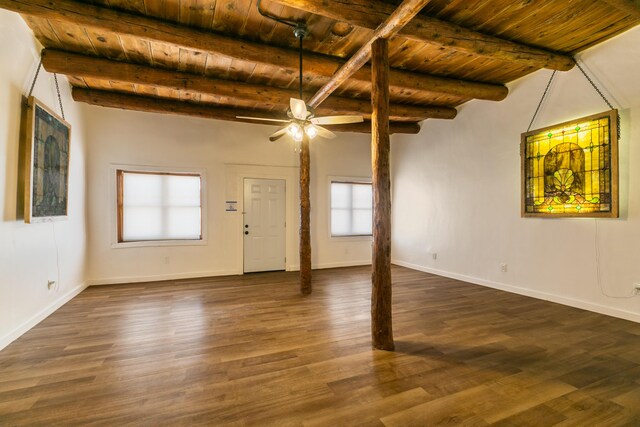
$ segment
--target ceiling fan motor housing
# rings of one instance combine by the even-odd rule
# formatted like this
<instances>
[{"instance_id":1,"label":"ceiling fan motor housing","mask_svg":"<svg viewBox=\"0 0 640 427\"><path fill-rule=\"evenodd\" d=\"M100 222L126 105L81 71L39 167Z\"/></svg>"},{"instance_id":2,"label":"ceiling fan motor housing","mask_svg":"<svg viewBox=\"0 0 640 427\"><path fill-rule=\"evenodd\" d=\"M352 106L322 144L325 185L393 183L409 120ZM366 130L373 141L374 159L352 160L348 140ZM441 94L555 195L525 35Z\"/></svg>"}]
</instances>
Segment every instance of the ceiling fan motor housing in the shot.
<instances>
[{"instance_id":1,"label":"ceiling fan motor housing","mask_svg":"<svg viewBox=\"0 0 640 427\"><path fill-rule=\"evenodd\" d=\"M303 122L309 121L311 118L315 117L315 110L311 107L305 104L307 109L307 115L306 120L302 120L298 119L294 116L290 106L287 110L287 116L294 121Z\"/></svg>"}]
</instances>

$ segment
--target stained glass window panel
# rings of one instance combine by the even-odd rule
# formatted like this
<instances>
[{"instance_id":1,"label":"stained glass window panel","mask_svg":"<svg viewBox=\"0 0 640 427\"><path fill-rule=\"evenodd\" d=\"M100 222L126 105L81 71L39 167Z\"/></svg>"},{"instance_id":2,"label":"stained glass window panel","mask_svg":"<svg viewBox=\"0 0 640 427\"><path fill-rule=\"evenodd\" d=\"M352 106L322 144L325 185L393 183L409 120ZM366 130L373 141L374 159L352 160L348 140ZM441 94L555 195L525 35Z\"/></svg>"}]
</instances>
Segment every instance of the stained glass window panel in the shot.
<instances>
[{"instance_id":1,"label":"stained glass window panel","mask_svg":"<svg viewBox=\"0 0 640 427\"><path fill-rule=\"evenodd\" d=\"M523 134L522 141L523 216L596 216L617 217L617 125L617 110L611 111Z\"/></svg>"}]
</instances>

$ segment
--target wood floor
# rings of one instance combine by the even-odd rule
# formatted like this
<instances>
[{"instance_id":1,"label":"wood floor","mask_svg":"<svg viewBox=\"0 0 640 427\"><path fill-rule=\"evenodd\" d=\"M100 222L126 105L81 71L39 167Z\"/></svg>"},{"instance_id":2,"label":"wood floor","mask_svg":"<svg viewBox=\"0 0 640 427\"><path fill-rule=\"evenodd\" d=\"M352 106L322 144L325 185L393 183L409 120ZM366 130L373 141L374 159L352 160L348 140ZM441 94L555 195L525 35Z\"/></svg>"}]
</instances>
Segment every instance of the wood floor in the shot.
<instances>
[{"instance_id":1,"label":"wood floor","mask_svg":"<svg viewBox=\"0 0 640 427\"><path fill-rule=\"evenodd\" d=\"M638 324L397 267L393 268L395 352L371 351L369 321L370 299L370 267L314 271L314 293L308 297L299 296L296 273L263 273L232 277L89 288L0 353L0 425L178 425L377 426L490 425L513 426L640 426L640 324Z\"/></svg>"}]
</instances>

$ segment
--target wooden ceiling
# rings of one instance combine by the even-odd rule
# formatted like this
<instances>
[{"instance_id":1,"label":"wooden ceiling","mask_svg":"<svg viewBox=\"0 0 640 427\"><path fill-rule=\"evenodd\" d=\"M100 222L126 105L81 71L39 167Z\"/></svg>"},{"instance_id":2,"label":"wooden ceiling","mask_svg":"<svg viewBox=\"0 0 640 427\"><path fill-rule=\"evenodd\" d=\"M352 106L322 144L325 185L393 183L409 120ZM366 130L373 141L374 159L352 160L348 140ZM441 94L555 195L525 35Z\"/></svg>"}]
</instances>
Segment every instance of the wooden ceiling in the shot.
<instances>
[{"instance_id":1,"label":"wooden ceiling","mask_svg":"<svg viewBox=\"0 0 640 427\"><path fill-rule=\"evenodd\" d=\"M298 75L297 41L291 27L260 15L255 0L0 0L0 7L20 12L44 47L43 64L48 71L68 75L75 100L106 106L235 120L236 114L284 118L289 97L297 97ZM418 122L427 118L454 119L455 107L474 98L497 102L508 94L504 84L541 68L567 70L573 67L572 55L640 24L640 8L638 0L432 0L412 22L390 41L391 87L391 129L395 132L418 132ZM310 34L304 40L304 87L307 99L360 47L395 8L399 0L261 0L262 11L285 20L307 23ZM370 70L365 66L316 109L319 114L370 113ZM343 126L344 130L367 131L369 124Z\"/></svg>"}]
</instances>

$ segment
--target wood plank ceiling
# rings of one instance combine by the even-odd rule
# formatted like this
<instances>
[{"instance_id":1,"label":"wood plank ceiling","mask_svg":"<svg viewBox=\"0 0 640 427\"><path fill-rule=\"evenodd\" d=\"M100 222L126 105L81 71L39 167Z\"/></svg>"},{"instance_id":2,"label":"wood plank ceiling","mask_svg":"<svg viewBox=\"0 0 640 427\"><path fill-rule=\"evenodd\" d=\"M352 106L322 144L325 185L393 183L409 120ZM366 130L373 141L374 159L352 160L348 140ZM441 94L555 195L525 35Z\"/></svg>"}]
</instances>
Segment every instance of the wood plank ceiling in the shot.
<instances>
[{"instance_id":1,"label":"wood plank ceiling","mask_svg":"<svg viewBox=\"0 0 640 427\"><path fill-rule=\"evenodd\" d=\"M187 114L234 120L236 113L284 117L289 96L297 97L297 42L290 27L259 15L256 0L0 0L0 7L20 12L45 48L44 63L46 70L68 75L76 100L107 106ZM508 94L504 84L542 68L571 69L572 55L612 37L640 23L640 14L632 0L432 0L404 30L390 40L391 88L391 129L396 132L418 132L417 122L427 118L453 119L456 106L475 98L498 102ZM308 98L329 79L335 70L370 38L373 30L400 2L391 0L262 0L262 10L288 20L308 23L310 34L304 41L305 59L304 88ZM370 117L370 70L366 67L354 75L317 109L319 114L363 113ZM349 130L367 131L369 123L344 127Z\"/></svg>"}]
</instances>

